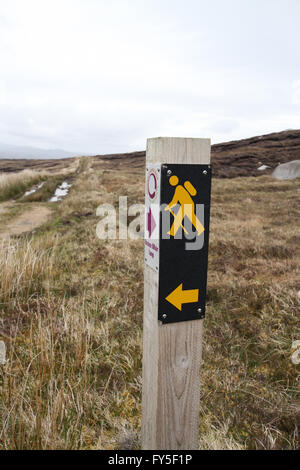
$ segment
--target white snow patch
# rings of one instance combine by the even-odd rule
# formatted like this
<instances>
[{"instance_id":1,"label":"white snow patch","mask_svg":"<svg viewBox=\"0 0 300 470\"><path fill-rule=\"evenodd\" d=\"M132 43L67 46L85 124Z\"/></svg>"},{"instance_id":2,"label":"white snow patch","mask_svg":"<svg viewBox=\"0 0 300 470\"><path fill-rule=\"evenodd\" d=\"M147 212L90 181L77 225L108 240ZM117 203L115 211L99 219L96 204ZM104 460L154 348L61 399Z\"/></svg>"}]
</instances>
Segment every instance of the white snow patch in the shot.
<instances>
[{"instance_id":1,"label":"white snow patch","mask_svg":"<svg viewBox=\"0 0 300 470\"><path fill-rule=\"evenodd\" d=\"M265 169L270 168L270 166L266 165L262 165L258 168L257 169L257 170L262 171L267 170Z\"/></svg>"},{"instance_id":2,"label":"white snow patch","mask_svg":"<svg viewBox=\"0 0 300 470\"><path fill-rule=\"evenodd\" d=\"M65 181L56 189L54 196L50 198L49 202L58 202L62 200L68 193L70 188L71 188L72 184L70 184Z\"/></svg>"},{"instance_id":3,"label":"white snow patch","mask_svg":"<svg viewBox=\"0 0 300 470\"><path fill-rule=\"evenodd\" d=\"M23 197L29 196L30 195L34 193L40 189L42 188L45 183L46 182L43 182L41 183L37 186L33 188L30 190L26 191Z\"/></svg>"}]
</instances>

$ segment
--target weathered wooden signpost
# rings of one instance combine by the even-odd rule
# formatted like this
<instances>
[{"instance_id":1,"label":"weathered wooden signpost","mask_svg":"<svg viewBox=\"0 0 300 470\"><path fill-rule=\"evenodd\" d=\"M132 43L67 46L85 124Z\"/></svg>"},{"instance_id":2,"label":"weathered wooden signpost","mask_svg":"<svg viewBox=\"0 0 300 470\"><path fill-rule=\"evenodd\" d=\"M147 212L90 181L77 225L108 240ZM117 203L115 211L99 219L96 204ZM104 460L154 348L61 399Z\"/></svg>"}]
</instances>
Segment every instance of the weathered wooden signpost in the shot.
<instances>
[{"instance_id":1,"label":"weathered wooden signpost","mask_svg":"<svg viewBox=\"0 0 300 470\"><path fill-rule=\"evenodd\" d=\"M199 410L200 406L200 372L202 345L202 325L205 314L205 305L207 270L211 173L210 164L210 139L176 138L155 138L147 140L146 172L145 231L145 273L144 308L142 433L142 449L198 449Z\"/></svg>"}]
</instances>

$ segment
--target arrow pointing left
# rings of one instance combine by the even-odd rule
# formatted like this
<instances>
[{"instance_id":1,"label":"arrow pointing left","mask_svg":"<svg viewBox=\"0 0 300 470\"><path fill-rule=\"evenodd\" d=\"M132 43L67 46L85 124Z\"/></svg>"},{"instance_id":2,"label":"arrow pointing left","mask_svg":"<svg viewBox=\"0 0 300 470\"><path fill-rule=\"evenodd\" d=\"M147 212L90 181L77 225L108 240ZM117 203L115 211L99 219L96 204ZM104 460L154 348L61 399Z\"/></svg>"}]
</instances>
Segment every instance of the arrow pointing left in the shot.
<instances>
[{"instance_id":1,"label":"arrow pointing left","mask_svg":"<svg viewBox=\"0 0 300 470\"><path fill-rule=\"evenodd\" d=\"M174 306L179 310L181 311L182 309L182 304L187 303L193 303L198 302L199 294L199 289L185 290L184 291L182 287L183 285L182 282L179 286L166 297L166 300Z\"/></svg>"}]
</instances>

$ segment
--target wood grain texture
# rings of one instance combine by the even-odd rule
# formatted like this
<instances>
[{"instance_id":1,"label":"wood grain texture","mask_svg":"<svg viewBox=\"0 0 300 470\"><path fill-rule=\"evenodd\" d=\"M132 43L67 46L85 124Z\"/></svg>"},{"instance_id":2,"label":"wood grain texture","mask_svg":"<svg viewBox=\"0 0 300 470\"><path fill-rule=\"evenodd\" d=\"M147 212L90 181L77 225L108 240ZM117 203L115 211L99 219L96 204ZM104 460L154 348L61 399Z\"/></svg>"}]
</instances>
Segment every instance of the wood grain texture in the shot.
<instances>
[{"instance_id":1,"label":"wood grain texture","mask_svg":"<svg viewBox=\"0 0 300 470\"><path fill-rule=\"evenodd\" d=\"M203 320L162 325L158 320L158 273L145 265L144 280L144 320L143 343L143 388L142 411L142 449L177 450L187 450L198 449L199 412L200 404L200 369L201 363ZM161 137L147 140L146 162L202 164L210 164L210 139L178 138Z\"/></svg>"}]
</instances>

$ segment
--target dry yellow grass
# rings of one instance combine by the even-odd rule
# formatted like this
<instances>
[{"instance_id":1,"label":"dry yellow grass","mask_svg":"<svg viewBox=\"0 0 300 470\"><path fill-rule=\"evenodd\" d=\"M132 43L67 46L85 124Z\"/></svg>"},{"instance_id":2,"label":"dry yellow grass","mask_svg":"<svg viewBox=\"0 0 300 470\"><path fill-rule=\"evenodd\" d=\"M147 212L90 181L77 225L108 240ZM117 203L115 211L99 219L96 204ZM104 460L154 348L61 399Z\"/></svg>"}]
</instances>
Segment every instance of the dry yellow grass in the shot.
<instances>
[{"instance_id":1,"label":"dry yellow grass","mask_svg":"<svg viewBox=\"0 0 300 470\"><path fill-rule=\"evenodd\" d=\"M141 381L143 285L143 241L102 241L96 238L96 207L103 202L117 203L118 195L128 195L129 202L143 202L144 184L143 170L92 171L83 164L69 196L63 203L53 206L53 218L31 237L10 242L9 250L3 245L0 251L0 339L5 341L8 351L8 362L0 368L0 449L83 449L138 448L141 410ZM207 315L205 326L201 398L200 449L294 449L299 447L299 367L291 362L291 344L300 337L299 320L300 300L296 293L300 290L299 215L300 181L278 182L265 177L228 180L214 180L213 185Z\"/></svg>"},{"instance_id":2,"label":"dry yellow grass","mask_svg":"<svg viewBox=\"0 0 300 470\"><path fill-rule=\"evenodd\" d=\"M53 266L53 248L46 250L47 240L43 240L42 249L37 242L34 244L32 240L27 242L15 242L9 241L3 241L0 245L0 283L1 287L0 294L0 300L2 305L7 304L10 308L15 300L20 299L27 302L32 292L36 292L38 283L39 285L44 278L48 278Z\"/></svg>"},{"instance_id":3,"label":"dry yellow grass","mask_svg":"<svg viewBox=\"0 0 300 470\"><path fill-rule=\"evenodd\" d=\"M40 182L46 176L40 172L35 171L31 170L25 170L18 173L0 173L0 201L4 201L13 198L21 197L25 192L29 188Z\"/></svg>"}]
</instances>

